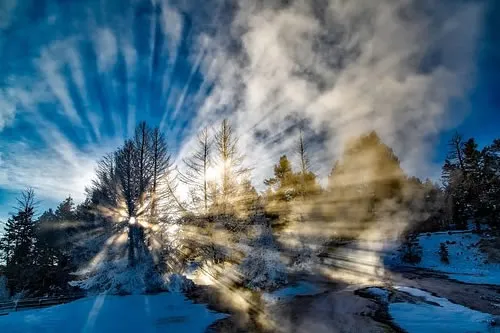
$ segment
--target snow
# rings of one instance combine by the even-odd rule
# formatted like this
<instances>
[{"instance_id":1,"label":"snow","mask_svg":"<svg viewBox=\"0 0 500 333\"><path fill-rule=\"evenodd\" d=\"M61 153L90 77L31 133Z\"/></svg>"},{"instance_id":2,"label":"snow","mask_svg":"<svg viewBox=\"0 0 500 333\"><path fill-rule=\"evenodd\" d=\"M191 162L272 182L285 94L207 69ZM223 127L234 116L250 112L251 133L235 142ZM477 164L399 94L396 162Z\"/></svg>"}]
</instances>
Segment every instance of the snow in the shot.
<instances>
[{"instance_id":1,"label":"snow","mask_svg":"<svg viewBox=\"0 0 500 333\"><path fill-rule=\"evenodd\" d=\"M284 300L289 300L297 296L314 295L320 293L321 289L317 286L308 282L302 281L296 284L282 288L270 293L263 293L263 299L267 302L271 303Z\"/></svg>"},{"instance_id":2,"label":"snow","mask_svg":"<svg viewBox=\"0 0 500 333\"><path fill-rule=\"evenodd\" d=\"M204 305L192 303L179 293L164 293L155 295L145 295L115 296L103 295L81 299L70 303L42 309L13 312L5 316L0 316L0 332L18 333L71 332L99 333L118 332L122 333L131 332L156 332L161 331L174 333L179 332L204 332L208 326L218 319L223 319L225 315L209 311Z\"/></svg>"},{"instance_id":3,"label":"snow","mask_svg":"<svg viewBox=\"0 0 500 333\"><path fill-rule=\"evenodd\" d=\"M389 295L389 291L388 290L376 287L370 287L366 289L366 293L367 292L372 295L385 302L388 302Z\"/></svg>"},{"instance_id":4,"label":"snow","mask_svg":"<svg viewBox=\"0 0 500 333\"><path fill-rule=\"evenodd\" d=\"M175 274L168 274L164 277L166 288L167 286L168 291L173 292L186 292L194 288L194 283L183 275L174 273Z\"/></svg>"},{"instance_id":5,"label":"snow","mask_svg":"<svg viewBox=\"0 0 500 333\"><path fill-rule=\"evenodd\" d=\"M454 231L451 235L447 232L439 232L428 234L422 234L418 237L419 243L422 247L423 253L421 263L412 266L421 268L430 269L447 274L450 278L467 283L500 285L500 264L484 263L487 259L485 254L480 251L477 245L482 237L469 231L459 233ZM440 243L446 243L449 255L449 264L442 263L438 254ZM397 264L402 264L398 260Z\"/></svg>"},{"instance_id":6,"label":"snow","mask_svg":"<svg viewBox=\"0 0 500 333\"><path fill-rule=\"evenodd\" d=\"M489 325L490 321L494 318L489 314L479 312L457 304L452 303L446 299L434 296L427 292L418 289L407 287L395 287L400 291L410 294L417 297L423 297L426 301L435 303L436 304L422 303L415 304L405 303L393 303L389 304L389 313L397 325L409 333L436 332L452 332L456 333L467 332L500 332L500 327L493 327Z\"/></svg>"},{"instance_id":7,"label":"snow","mask_svg":"<svg viewBox=\"0 0 500 333\"><path fill-rule=\"evenodd\" d=\"M241 249L246 252L246 256L238 267L238 269L245 283L249 288L257 290L268 290L276 288L287 283L287 270L281 259L280 253L276 245L271 229L268 227L258 225L254 227L258 236L248 244L239 244Z\"/></svg>"}]
</instances>

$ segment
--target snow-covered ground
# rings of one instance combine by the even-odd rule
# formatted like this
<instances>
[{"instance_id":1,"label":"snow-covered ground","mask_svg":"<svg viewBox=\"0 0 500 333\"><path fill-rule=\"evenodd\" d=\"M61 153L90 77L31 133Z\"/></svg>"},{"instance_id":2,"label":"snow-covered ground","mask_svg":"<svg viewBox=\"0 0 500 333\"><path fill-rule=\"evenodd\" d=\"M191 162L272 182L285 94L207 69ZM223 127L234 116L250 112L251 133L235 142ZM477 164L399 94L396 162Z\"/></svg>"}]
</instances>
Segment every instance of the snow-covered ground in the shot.
<instances>
[{"instance_id":1,"label":"snow-covered ground","mask_svg":"<svg viewBox=\"0 0 500 333\"><path fill-rule=\"evenodd\" d=\"M481 239L480 235L470 232L454 233L450 234L447 232L438 232L429 234L422 234L418 237L419 243L422 247L423 253L421 262L414 267L429 269L445 273L451 278L462 282L478 284L489 284L500 285L500 264L488 263L486 255L479 250L478 244ZM440 247L440 243L446 243L449 255L449 264L441 262L438 252ZM402 264L398 255L392 253L388 261L391 265Z\"/></svg>"},{"instance_id":2,"label":"snow-covered ground","mask_svg":"<svg viewBox=\"0 0 500 333\"><path fill-rule=\"evenodd\" d=\"M398 301L388 304L389 315L393 318L394 323L409 333L448 332L460 333L477 332L500 332L500 327L496 326L491 326L490 323L494 318L492 315L470 309L461 305L455 304L444 298L436 297L425 291L419 289L407 287L395 287L395 289L410 295L421 298L422 302L410 302ZM367 292L378 298L382 295L388 295L389 293L386 289L378 288L368 288Z\"/></svg>"},{"instance_id":3,"label":"snow-covered ground","mask_svg":"<svg viewBox=\"0 0 500 333\"><path fill-rule=\"evenodd\" d=\"M179 293L161 293L163 294L151 295L112 296L103 295L81 299L70 303L37 310L30 310L11 313L5 316L0 316L0 332L18 333L71 332L94 333L125 332L168 332L172 333L179 332L185 333L190 332L204 332L208 326L218 319L223 319L225 315L209 311L204 305L192 303Z\"/></svg>"}]
</instances>

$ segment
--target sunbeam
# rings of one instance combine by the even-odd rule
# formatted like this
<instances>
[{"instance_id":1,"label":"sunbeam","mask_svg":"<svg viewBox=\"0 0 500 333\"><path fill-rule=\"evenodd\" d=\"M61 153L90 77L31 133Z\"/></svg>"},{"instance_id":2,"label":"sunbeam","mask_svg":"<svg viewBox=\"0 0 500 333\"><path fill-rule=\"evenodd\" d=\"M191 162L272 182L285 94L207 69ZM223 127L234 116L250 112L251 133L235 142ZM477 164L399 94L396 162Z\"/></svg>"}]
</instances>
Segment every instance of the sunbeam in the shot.
<instances>
[{"instance_id":1,"label":"sunbeam","mask_svg":"<svg viewBox=\"0 0 500 333\"><path fill-rule=\"evenodd\" d=\"M0 217L0 285L0 332L64 331L275 332L417 332L439 330L418 319L422 314L471 318L458 332L495 330L499 302L493 293L499 284L500 158L498 83L500 79L498 6L490 0L431 1L413 0L211 0L203 2L176 0L107 0L65 1L3 0L0 5Z\"/></svg>"}]
</instances>

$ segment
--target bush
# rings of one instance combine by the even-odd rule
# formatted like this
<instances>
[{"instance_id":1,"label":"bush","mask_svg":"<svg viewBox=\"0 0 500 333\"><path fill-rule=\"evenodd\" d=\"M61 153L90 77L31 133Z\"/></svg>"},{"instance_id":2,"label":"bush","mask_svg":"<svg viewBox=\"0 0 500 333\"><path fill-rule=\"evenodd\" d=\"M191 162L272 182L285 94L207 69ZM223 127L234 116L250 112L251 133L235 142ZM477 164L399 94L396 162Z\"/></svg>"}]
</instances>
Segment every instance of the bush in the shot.
<instances>
[{"instance_id":1,"label":"bush","mask_svg":"<svg viewBox=\"0 0 500 333\"><path fill-rule=\"evenodd\" d=\"M162 290L164 281L160 275L154 270L152 265L148 262L139 263L133 267L129 267L127 259L125 258L118 260L109 260L100 262L89 270L83 270L74 274L80 276L82 280L72 281L68 284L72 286L81 288L92 293L98 293L105 292L111 294L125 295L130 294L139 294L147 292L154 292Z\"/></svg>"},{"instance_id":2,"label":"bush","mask_svg":"<svg viewBox=\"0 0 500 333\"><path fill-rule=\"evenodd\" d=\"M402 261L406 263L412 264L416 264L420 263L422 256L422 248L419 243L417 238L414 236L409 236L405 241L402 246Z\"/></svg>"},{"instance_id":3,"label":"bush","mask_svg":"<svg viewBox=\"0 0 500 333\"><path fill-rule=\"evenodd\" d=\"M438 253L440 257L441 262L447 264L449 264L449 255L447 246L443 241L441 244L440 242L440 247Z\"/></svg>"},{"instance_id":4,"label":"bush","mask_svg":"<svg viewBox=\"0 0 500 333\"><path fill-rule=\"evenodd\" d=\"M287 275L286 268L280 260L280 256L278 250L268 249L254 249L242 262L239 268L245 283L250 289L265 290L274 289L287 283Z\"/></svg>"},{"instance_id":5,"label":"bush","mask_svg":"<svg viewBox=\"0 0 500 333\"><path fill-rule=\"evenodd\" d=\"M287 283L287 273L285 265L281 261L279 252L274 243L273 236L269 229L264 228L256 239L251 242L247 255L239 266L239 271L243 278L243 282L250 288L260 290L264 290L273 289Z\"/></svg>"}]
</instances>

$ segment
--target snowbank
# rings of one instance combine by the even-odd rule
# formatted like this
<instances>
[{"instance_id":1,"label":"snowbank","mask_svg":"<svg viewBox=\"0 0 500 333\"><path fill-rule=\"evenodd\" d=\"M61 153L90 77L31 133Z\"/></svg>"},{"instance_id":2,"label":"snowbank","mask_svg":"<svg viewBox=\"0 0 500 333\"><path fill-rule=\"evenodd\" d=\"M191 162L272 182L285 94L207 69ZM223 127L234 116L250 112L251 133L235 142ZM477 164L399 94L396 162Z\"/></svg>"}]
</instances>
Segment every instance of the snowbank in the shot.
<instances>
[{"instance_id":1,"label":"snowbank","mask_svg":"<svg viewBox=\"0 0 500 333\"><path fill-rule=\"evenodd\" d=\"M500 327L493 327L489 324L493 317L489 314L479 312L457 304L452 303L446 299L433 296L429 293L418 289L406 287L396 287L397 290L407 293L413 296L420 297L434 304L424 303L425 302L415 304L409 303L393 303L389 304L389 314L397 325L409 333L434 332L452 332L456 333L477 332L500 332Z\"/></svg>"},{"instance_id":2,"label":"snowbank","mask_svg":"<svg viewBox=\"0 0 500 333\"><path fill-rule=\"evenodd\" d=\"M161 293L163 294L151 295L112 296L103 295L79 300L71 303L38 310L31 310L11 313L0 317L0 332L18 333L73 332L101 333L116 332L124 333L129 332L157 332L161 331L174 333L179 332L204 332L209 325L215 321L226 316L209 311L204 305L192 303L179 293Z\"/></svg>"},{"instance_id":3,"label":"snowbank","mask_svg":"<svg viewBox=\"0 0 500 333\"><path fill-rule=\"evenodd\" d=\"M469 232L455 233L450 234L446 232L439 232L428 234L421 234L418 238L419 243L422 247L423 253L421 262L412 266L433 270L445 273L451 278L462 282L478 284L491 284L500 285L500 265L487 262L486 255L480 251L477 245L481 239L480 235ZM448 249L449 257L449 264L442 263L438 252L441 243L445 243ZM407 265L409 264L402 263L399 257L393 253L393 258L389 260L389 264L396 265L402 264Z\"/></svg>"}]
</instances>

